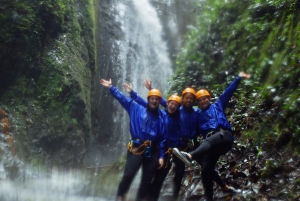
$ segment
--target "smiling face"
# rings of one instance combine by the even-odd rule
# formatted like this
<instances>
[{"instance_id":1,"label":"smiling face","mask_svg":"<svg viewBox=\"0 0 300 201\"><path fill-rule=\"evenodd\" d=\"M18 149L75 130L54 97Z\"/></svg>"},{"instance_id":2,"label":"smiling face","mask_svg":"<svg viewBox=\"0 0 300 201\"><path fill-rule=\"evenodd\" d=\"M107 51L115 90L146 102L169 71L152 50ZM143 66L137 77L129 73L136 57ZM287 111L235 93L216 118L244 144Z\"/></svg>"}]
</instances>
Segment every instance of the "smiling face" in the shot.
<instances>
[{"instance_id":1,"label":"smiling face","mask_svg":"<svg viewBox=\"0 0 300 201\"><path fill-rule=\"evenodd\" d=\"M210 97L208 96L204 96L196 100L198 101L198 107L203 110L207 109L209 107L210 103Z\"/></svg>"},{"instance_id":2,"label":"smiling face","mask_svg":"<svg viewBox=\"0 0 300 201\"><path fill-rule=\"evenodd\" d=\"M172 101L168 101L167 104L167 110L169 114L171 114L175 113L178 109L180 105L177 101L171 100Z\"/></svg>"},{"instance_id":3,"label":"smiling face","mask_svg":"<svg viewBox=\"0 0 300 201\"><path fill-rule=\"evenodd\" d=\"M156 96L149 96L148 99L148 101L150 109L157 109L159 106L161 99L160 97Z\"/></svg>"},{"instance_id":4,"label":"smiling face","mask_svg":"<svg viewBox=\"0 0 300 201\"><path fill-rule=\"evenodd\" d=\"M193 104L195 100L195 96L194 95L190 93L186 93L186 95L185 93L182 99L182 102L183 106L190 108L193 107Z\"/></svg>"}]
</instances>

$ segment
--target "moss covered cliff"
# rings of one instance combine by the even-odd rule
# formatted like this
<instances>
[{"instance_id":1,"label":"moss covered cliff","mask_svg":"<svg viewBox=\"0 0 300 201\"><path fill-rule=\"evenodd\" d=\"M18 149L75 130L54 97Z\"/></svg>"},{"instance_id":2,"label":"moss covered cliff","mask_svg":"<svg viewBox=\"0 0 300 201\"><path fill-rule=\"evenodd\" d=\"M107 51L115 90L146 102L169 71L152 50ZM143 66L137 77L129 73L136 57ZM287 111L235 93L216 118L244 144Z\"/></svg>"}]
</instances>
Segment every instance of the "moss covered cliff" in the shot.
<instances>
[{"instance_id":1,"label":"moss covered cliff","mask_svg":"<svg viewBox=\"0 0 300 201\"><path fill-rule=\"evenodd\" d=\"M94 12L93 1L73 0L37 0L29 1L5 0L0 2L0 20L1 24L0 37L0 107L6 112L11 123L10 134L14 140L17 155L36 161L50 162L54 164L75 165L80 164L81 156L86 150L86 142L91 132L91 122L90 115L91 111L90 102L91 81L95 67L94 28Z\"/></svg>"},{"instance_id":2,"label":"moss covered cliff","mask_svg":"<svg viewBox=\"0 0 300 201\"><path fill-rule=\"evenodd\" d=\"M6 118L10 121L9 135L13 141L17 154L33 161L42 161L57 164L78 165L87 149L87 143L92 133L103 142L110 140L109 136L103 136L105 129L99 124L100 117L106 115L107 110L101 113L100 107L107 108L99 101L101 94L98 84L99 72L106 75L111 69L95 69L99 66L109 66L114 56L108 42L119 38L118 26L112 23L108 14L110 3L105 1L98 1L96 6L98 10L94 12L93 0L34 0L30 1L4 0L0 2L0 20L1 24L0 35L0 106L7 114ZM216 98L221 93L239 71L245 71L252 74L251 81L242 83L234 98L229 105L228 116L237 135L253 138L258 142L272 141L278 148L287 145L298 150L300 132L297 124L299 101L299 81L300 5L299 1L273 0L269 1L259 0L252 1L246 0L220 0L216 1L208 0L198 2L197 10L200 14L197 20L197 26L191 29L184 40L186 45L176 57L176 72L170 80L172 86L169 93L180 93L185 86L204 87L209 88ZM97 26L97 58L103 63L96 66L95 13L98 13L99 22ZM114 122L106 122L106 127L112 127Z\"/></svg>"},{"instance_id":3,"label":"moss covered cliff","mask_svg":"<svg viewBox=\"0 0 300 201\"><path fill-rule=\"evenodd\" d=\"M254 138L257 143L270 141L274 143L277 149L287 145L293 150L299 151L299 142L300 132L298 124L299 114L298 110L300 102L299 97L300 93L299 89L300 63L299 59L300 53L299 47L300 43L300 1L273 0L269 1L260 0L252 1L247 0L213 1L208 0L204 2L199 1L203 12L198 19L198 26L186 35L186 47L177 55L176 64L176 72L171 81L172 87L169 93L179 92L187 86L193 86L197 89L204 87L210 89L216 99L239 72L244 71L253 75L251 81L242 83L229 106L228 116L237 135L243 134L244 137Z\"/></svg>"}]
</instances>

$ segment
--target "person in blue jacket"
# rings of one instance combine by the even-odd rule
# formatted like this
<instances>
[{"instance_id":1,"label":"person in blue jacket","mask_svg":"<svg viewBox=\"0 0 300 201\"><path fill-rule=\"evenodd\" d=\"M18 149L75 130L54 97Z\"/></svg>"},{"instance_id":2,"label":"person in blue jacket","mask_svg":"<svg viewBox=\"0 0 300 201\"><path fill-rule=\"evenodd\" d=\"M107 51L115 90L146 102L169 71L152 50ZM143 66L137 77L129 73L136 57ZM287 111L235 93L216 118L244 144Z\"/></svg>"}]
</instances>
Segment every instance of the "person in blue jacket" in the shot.
<instances>
[{"instance_id":1,"label":"person in blue jacket","mask_svg":"<svg viewBox=\"0 0 300 201\"><path fill-rule=\"evenodd\" d=\"M172 165L171 160L172 148L177 147L179 142L179 130L180 132L179 123L179 108L181 104L181 98L176 95L171 95L168 100L162 99L161 104L166 109L161 111L162 116L164 123L164 128L165 148L165 152L164 163L163 167L157 170L149 188L148 187L147 200L150 201L157 201L159 198L160 192L164 181L167 176ZM138 96L136 92L132 90L132 88L128 83L123 85L127 92L129 92L131 98L138 103L144 106L148 105L146 101L139 96Z\"/></svg>"},{"instance_id":2,"label":"person in blue jacket","mask_svg":"<svg viewBox=\"0 0 300 201\"><path fill-rule=\"evenodd\" d=\"M179 109L180 117L179 123L180 131L180 140L177 149L182 151L189 152L195 149L195 143L197 143L197 134L198 116L197 109L193 107L196 99L196 93L193 88L187 87L189 88L184 89L182 93L182 105ZM173 161L175 165L174 170L175 170L174 181L174 187L173 196L175 199L179 198L180 189L186 166L178 157L173 157Z\"/></svg>"},{"instance_id":3,"label":"person in blue jacket","mask_svg":"<svg viewBox=\"0 0 300 201\"><path fill-rule=\"evenodd\" d=\"M173 153L187 165L191 165L191 160L196 160L201 165L202 171L201 173L203 186L205 191L205 199L209 201L213 199L213 181L217 183L222 188L224 193L236 193L237 191L233 188L225 184L219 175L215 170L215 166L220 156L226 154L232 147L234 139L230 125L225 114L225 109L227 104L236 90L242 78L250 78L250 75L243 72L241 72L222 94L217 101L212 104L210 102L211 97L209 92L204 89L199 90L196 94L199 109L199 123L198 123L200 131L204 139L205 139L197 149L189 153L181 152L177 149L173 149Z\"/></svg>"},{"instance_id":4,"label":"person in blue jacket","mask_svg":"<svg viewBox=\"0 0 300 201\"><path fill-rule=\"evenodd\" d=\"M164 117L164 126L165 148L166 152L165 153L165 157L164 159L165 163L163 167L157 171L149 189L149 201L157 201L159 198L160 193L163 183L169 172L172 166L172 161L171 163L172 155L172 149L176 147L178 147L179 141L179 136L180 128L179 121L180 115L178 110L181 104L181 99L179 96L175 95L171 95L168 99Z\"/></svg>"},{"instance_id":5,"label":"person in blue jacket","mask_svg":"<svg viewBox=\"0 0 300 201\"><path fill-rule=\"evenodd\" d=\"M163 120L159 114L159 106L162 96L160 91L156 89L150 90L147 96L148 102L147 106L145 107L138 104L130 98L127 97L112 85L111 79L109 80L101 79L100 84L109 89L113 97L119 101L119 102L128 113L130 120L130 129L131 139L127 146L128 148L124 173L121 181L118 187L116 199L118 201L124 201L126 193L127 193L134 178L141 165L142 167L142 176L139 188L136 197L136 201L144 200L151 181L157 169L162 167L164 162L164 139L163 132L164 134Z\"/></svg>"},{"instance_id":6,"label":"person in blue jacket","mask_svg":"<svg viewBox=\"0 0 300 201\"><path fill-rule=\"evenodd\" d=\"M182 104L179 109L179 139L178 144L176 148L182 151L189 152L193 150L197 145L197 140L198 132L197 128L198 122L198 109L193 107L196 99L196 93L194 89L190 87L184 89L181 96L182 98ZM174 199L178 199L181 187L182 180L184 175L185 168L185 164L177 157L173 157L173 162L175 165L174 170L175 174L173 179L174 183L173 195ZM144 82L144 86L150 91L152 87L152 84L150 80L146 79ZM165 107L164 104L164 98L161 104Z\"/></svg>"}]
</instances>

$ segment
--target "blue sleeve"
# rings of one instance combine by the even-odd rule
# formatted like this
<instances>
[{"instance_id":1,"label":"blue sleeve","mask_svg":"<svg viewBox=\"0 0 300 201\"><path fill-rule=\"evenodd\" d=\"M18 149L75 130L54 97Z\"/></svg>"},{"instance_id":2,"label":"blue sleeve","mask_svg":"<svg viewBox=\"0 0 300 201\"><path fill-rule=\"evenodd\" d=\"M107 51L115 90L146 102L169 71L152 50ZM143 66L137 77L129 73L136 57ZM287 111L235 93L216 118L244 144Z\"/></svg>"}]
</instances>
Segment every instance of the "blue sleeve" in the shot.
<instances>
[{"instance_id":1,"label":"blue sleeve","mask_svg":"<svg viewBox=\"0 0 300 201\"><path fill-rule=\"evenodd\" d=\"M159 158L164 158L165 152L165 136L163 135L164 131L164 127L162 122L164 121L161 121L160 124L160 134L161 138L159 146Z\"/></svg>"},{"instance_id":2,"label":"blue sleeve","mask_svg":"<svg viewBox=\"0 0 300 201\"><path fill-rule=\"evenodd\" d=\"M145 108L148 104L148 102L144 100L144 99L139 96L138 95L135 91L132 90L130 93L130 97L137 103L140 105L144 106Z\"/></svg>"},{"instance_id":3,"label":"blue sleeve","mask_svg":"<svg viewBox=\"0 0 300 201\"><path fill-rule=\"evenodd\" d=\"M167 101L163 96L162 99L160 103L164 108L167 108Z\"/></svg>"},{"instance_id":4,"label":"blue sleeve","mask_svg":"<svg viewBox=\"0 0 300 201\"><path fill-rule=\"evenodd\" d=\"M144 100L144 99L139 96L138 95L135 91L132 90L130 93L130 97L136 102L141 105L145 107L147 106L148 102ZM162 99L160 103L165 109L167 106L167 100L162 97Z\"/></svg>"},{"instance_id":5,"label":"blue sleeve","mask_svg":"<svg viewBox=\"0 0 300 201\"><path fill-rule=\"evenodd\" d=\"M233 82L229 85L223 93L224 94L221 94L218 100L218 102L222 108L224 110L227 104L233 95L237 88L241 80L241 79L238 75Z\"/></svg>"},{"instance_id":6,"label":"blue sleeve","mask_svg":"<svg viewBox=\"0 0 300 201\"><path fill-rule=\"evenodd\" d=\"M118 100L119 102L128 113L129 111L130 105L132 101L133 100L127 97L115 87L113 86L109 88L110 92L114 98Z\"/></svg>"}]
</instances>

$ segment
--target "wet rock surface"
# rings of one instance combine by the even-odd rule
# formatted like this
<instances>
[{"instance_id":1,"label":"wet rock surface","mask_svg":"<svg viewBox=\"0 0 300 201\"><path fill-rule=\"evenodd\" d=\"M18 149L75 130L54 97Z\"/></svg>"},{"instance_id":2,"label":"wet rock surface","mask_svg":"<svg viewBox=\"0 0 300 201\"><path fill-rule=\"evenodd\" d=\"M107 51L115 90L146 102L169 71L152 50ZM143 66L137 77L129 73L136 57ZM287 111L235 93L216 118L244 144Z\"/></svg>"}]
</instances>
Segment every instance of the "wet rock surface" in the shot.
<instances>
[{"instance_id":1,"label":"wet rock surface","mask_svg":"<svg viewBox=\"0 0 300 201\"><path fill-rule=\"evenodd\" d=\"M275 149L271 142L267 142L261 147L256 146L247 140L248 143L243 144L242 142L236 141L231 151L219 159L216 168L226 183L239 191L239 193L233 196L224 194L219 186L215 184L214 189L214 200L300 200L300 171L297 153L288 153L281 151ZM201 168L196 162L191 168L187 168L184 178L182 182L181 196L180 200L186 201L203 200L204 191L201 180ZM165 181L160 197L160 201L172 200L172 183L173 173L172 168L169 174Z\"/></svg>"}]
</instances>

